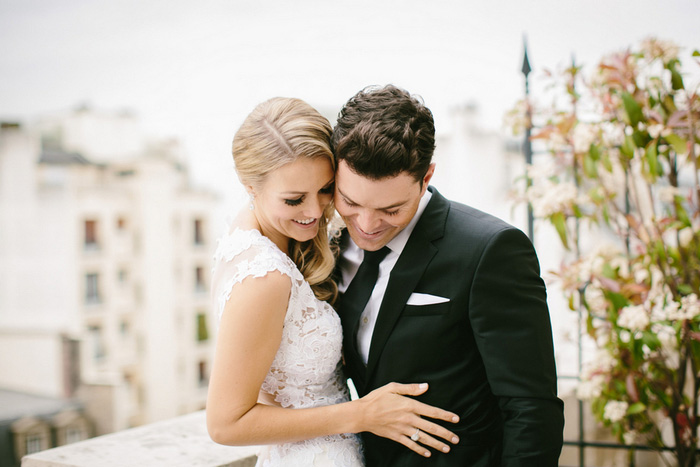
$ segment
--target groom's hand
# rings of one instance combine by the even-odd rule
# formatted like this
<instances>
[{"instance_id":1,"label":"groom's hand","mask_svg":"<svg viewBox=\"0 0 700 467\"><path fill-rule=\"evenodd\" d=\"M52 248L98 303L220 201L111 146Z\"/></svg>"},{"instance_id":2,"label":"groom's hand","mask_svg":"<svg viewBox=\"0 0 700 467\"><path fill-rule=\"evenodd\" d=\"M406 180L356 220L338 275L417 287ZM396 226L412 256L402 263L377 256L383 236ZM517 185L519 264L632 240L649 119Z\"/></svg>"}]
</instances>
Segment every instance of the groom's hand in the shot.
<instances>
[{"instance_id":1,"label":"groom's hand","mask_svg":"<svg viewBox=\"0 0 700 467\"><path fill-rule=\"evenodd\" d=\"M459 421L459 417L455 414L442 409L425 404L407 396L417 396L426 392L428 388L428 383L412 384L390 383L371 392L355 402L361 405L360 412L363 418L363 431L369 431L376 435L390 439L404 445L422 456L429 457L432 452L424 447L430 447L440 452L446 453L450 451L450 446L437 438L441 438L450 443L456 444L460 441L454 433L424 417L455 423Z\"/></svg>"}]
</instances>

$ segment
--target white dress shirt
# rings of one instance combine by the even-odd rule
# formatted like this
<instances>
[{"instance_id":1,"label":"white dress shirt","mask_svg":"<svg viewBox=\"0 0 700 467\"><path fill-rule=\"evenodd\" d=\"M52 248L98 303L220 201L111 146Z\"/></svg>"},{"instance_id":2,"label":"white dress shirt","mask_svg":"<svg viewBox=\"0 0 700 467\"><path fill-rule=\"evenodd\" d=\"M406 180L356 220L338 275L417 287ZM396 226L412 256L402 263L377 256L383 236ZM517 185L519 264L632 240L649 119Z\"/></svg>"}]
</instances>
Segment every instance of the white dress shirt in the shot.
<instances>
[{"instance_id":1,"label":"white dress shirt","mask_svg":"<svg viewBox=\"0 0 700 467\"><path fill-rule=\"evenodd\" d=\"M432 195L427 189L419 203L417 211L407 226L403 229L386 245L391 250L379 265L379 274L374 288L366 306L361 315L357 338L357 344L359 352L365 364L367 365L371 341L378 314L388 283L390 274L405 246L414 228L426 207ZM348 244L342 255L344 260L341 267L342 281L339 285L339 291L344 292L354 277L364 257L364 250L360 249L350 238Z\"/></svg>"}]
</instances>

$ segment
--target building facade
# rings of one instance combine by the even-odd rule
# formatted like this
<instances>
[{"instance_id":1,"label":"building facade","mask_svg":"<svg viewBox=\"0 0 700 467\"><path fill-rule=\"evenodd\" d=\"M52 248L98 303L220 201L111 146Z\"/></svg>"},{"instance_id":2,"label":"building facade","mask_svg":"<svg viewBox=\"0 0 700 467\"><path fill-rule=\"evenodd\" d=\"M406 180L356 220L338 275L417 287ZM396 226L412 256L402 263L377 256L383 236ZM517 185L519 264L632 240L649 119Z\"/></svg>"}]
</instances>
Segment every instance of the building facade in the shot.
<instances>
[{"instance_id":1,"label":"building facade","mask_svg":"<svg viewBox=\"0 0 700 467\"><path fill-rule=\"evenodd\" d=\"M99 113L84 108L59 116L45 119L30 128L5 123L0 130L0 388L49 397L79 400L98 435L195 411L204 408L214 333L209 316L209 279L214 246L213 217L218 201L214 194L192 188L179 146L172 142L149 143L143 136L134 115Z\"/></svg>"}]
</instances>

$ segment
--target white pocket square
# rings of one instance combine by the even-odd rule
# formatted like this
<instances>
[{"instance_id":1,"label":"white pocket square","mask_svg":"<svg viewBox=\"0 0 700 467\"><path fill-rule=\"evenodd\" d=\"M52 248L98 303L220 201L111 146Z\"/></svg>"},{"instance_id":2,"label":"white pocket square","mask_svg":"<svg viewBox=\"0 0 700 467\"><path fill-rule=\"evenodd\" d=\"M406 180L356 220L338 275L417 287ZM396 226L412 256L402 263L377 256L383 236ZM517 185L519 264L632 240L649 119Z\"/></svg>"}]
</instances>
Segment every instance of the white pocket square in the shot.
<instances>
[{"instance_id":1,"label":"white pocket square","mask_svg":"<svg viewBox=\"0 0 700 467\"><path fill-rule=\"evenodd\" d=\"M447 298L433 295L429 294L419 293L412 293L407 302L407 305L428 305L448 302L451 301Z\"/></svg>"}]
</instances>

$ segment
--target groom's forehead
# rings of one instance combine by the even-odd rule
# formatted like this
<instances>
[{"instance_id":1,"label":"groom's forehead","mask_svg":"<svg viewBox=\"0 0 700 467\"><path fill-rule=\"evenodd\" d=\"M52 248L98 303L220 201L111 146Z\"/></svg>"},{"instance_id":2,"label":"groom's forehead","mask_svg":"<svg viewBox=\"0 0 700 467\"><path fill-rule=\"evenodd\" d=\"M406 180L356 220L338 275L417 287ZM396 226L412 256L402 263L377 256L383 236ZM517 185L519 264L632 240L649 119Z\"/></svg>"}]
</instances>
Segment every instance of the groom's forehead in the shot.
<instances>
[{"instance_id":1,"label":"groom's forehead","mask_svg":"<svg viewBox=\"0 0 700 467\"><path fill-rule=\"evenodd\" d=\"M398 176L379 179L374 179L357 174L340 171L336 178L336 184L339 194L346 201L356 204L377 209L392 209L405 204L420 192L419 184L407 173L402 173Z\"/></svg>"}]
</instances>

